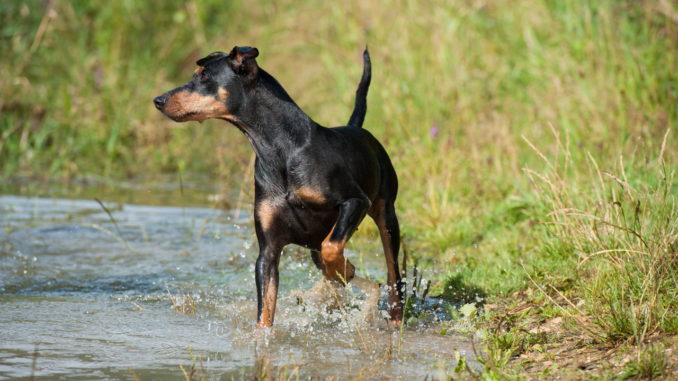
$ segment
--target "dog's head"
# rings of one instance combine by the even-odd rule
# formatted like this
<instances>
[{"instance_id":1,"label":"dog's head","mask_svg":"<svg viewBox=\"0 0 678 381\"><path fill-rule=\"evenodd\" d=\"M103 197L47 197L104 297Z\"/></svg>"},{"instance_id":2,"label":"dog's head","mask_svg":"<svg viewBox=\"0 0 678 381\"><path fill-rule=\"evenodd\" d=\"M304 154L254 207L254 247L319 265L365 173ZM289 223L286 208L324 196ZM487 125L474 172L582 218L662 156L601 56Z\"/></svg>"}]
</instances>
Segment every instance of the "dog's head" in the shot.
<instances>
[{"instance_id":1,"label":"dog's head","mask_svg":"<svg viewBox=\"0 0 678 381\"><path fill-rule=\"evenodd\" d=\"M259 70L255 59L258 55L258 49L251 47L234 47L230 53L215 52L197 61L198 66L191 80L184 85L163 94L153 99L156 108L176 122L195 121L203 121L211 118L224 119L233 121L234 115L244 103L245 90L255 82Z\"/></svg>"}]
</instances>

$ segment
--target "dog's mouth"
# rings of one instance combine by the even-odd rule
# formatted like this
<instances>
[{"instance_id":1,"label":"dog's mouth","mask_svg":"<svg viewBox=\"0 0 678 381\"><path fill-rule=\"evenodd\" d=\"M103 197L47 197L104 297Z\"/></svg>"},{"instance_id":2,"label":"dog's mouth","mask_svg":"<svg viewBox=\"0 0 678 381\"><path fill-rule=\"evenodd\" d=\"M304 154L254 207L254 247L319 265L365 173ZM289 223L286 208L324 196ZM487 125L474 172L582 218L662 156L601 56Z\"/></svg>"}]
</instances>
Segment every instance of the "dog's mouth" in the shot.
<instances>
[{"instance_id":1,"label":"dog's mouth","mask_svg":"<svg viewBox=\"0 0 678 381\"><path fill-rule=\"evenodd\" d=\"M164 112L163 112L165 115L171 119L176 122L184 122L190 120L192 120L191 117L196 115L199 113L195 112L188 112L180 114L168 114Z\"/></svg>"}]
</instances>

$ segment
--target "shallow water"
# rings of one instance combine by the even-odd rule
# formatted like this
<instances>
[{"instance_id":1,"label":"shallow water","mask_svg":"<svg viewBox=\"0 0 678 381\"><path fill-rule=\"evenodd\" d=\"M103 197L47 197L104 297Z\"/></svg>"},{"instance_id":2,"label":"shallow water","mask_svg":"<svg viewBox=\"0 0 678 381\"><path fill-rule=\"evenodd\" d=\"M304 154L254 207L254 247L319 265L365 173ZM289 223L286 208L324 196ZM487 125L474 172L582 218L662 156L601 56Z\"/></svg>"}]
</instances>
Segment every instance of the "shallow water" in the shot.
<instances>
[{"instance_id":1,"label":"shallow water","mask_svg":"<svg viewBox=\"0 0 678 381\"><path fill-rule=\"evenodd\" d=\"M180 365L189 373L192 366L208 379L252 378L259 373L307 377L422 379L438 375L440 371L452 374L455 350L468 357L472 366L478 368L469 338L461 335L441 334L438 322L396 332L388 328L377 305L383 305L383 297L374 282L360 278L350 290L332 288L324 284L305 250L288 249L282 259L279 302L273 332L254 329L256 306L253 266L256 256L256 244L248 214L210 209L106 204L115 221L94 201L0 196L0 378L39 376L63 376L85 378L184 378ZM359 253L360 274L371 276L385 272L381 253Z\"/></svg>"}]
</instances>

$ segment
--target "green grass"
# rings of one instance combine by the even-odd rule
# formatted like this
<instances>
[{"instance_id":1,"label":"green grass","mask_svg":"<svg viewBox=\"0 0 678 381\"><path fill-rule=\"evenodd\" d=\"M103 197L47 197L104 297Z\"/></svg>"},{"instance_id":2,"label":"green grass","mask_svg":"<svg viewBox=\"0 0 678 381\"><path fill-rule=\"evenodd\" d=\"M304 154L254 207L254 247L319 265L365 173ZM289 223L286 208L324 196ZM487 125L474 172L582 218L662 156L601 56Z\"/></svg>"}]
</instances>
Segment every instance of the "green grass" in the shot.
<instances>
[{"instance_id":1,"label":"green grass","mask_svg":"<svg viewBox=\"0 0 678 381\"><path fill-rule=\"evenodd\" d=\"M666 356L665 349L660 346L652 346L639 353L637 358L627 363L623 373L621 375L620 379L658 379L663 375L668 375L668 364Z\"/></svg>"},{"instance_id":2,"label":"green grass","mask_svg":"<svg viewBox=\"0 0 678 381\"><path fill-rule=\"evenodd\" d=\"M255 45L261 52L258 63L275 76L313 119L324 125L340 125L347 121L361 70L360 51L368 43L374 67L366 126L386 145L402 183L397 206L407 244L422 262L441 270L441 283L432 288L458 301L470 301L466 291L499 301L521 290L534 289L532 299L571 319L568 314L595 318L588 335L604 343L643 342L650 335L678 332L676 310L678 226L676 167L678 111L678 6L669 1L466 1L447 4L397 0L387 6L376 2L327 3L285 0L276 2L170 1L52 2L12 1L0 7L0 95L0 178L76 178L93 174L118 179L170 173L210 173L221 188L251 198L251 150L237 130L219 121L179 126L161 116L151 105L152 97L187 81L197 58L216 50L228 50L234 45ZM364 223L353 242L377 248L375 227ZM575 308L563 300L584 301Z\"/></svg>"}]
</instances>

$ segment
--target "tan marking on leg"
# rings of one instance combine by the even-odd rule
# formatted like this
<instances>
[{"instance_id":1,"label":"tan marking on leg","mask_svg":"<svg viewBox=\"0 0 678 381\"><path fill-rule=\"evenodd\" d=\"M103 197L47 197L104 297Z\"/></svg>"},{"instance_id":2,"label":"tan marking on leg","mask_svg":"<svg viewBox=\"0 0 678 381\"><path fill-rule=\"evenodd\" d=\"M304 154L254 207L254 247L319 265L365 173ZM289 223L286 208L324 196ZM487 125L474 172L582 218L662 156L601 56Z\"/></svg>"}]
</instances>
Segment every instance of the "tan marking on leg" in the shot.
<instances>
[{"instance_id":1,"label":"tan marking on leg","mask_svg":"<svg viewBox=\"0 0 678 381\"><path fill-rule=\"evenodd\" d=\"M263 304L261 319L256 326L260 327L271 327L273 323L277 299L277 288L274 281L270 281L266 286Z\"/></svg>"},{"instance_id":2,"label":"tan marking on leg","mask_svg":"<svg viewBox=\"0 0 678 381\"><path fill-rule=\"evenodd\" d=\"M393 248L391 248L391 236L386 226L385 213L385 200L378 198L373 204L369 212L370 215L375 221L379 230L380 236L385 254L389 279L395 279L396 274L393 271Z\"/></svg>"},{"instance_id":3,"label":"tan marking on leg","mask_svg":"<svg viewBox=\"0 0 678 381\"><path fill-rule=\"evenodd\" d=\"M217 97L208 95L202 95L194 92L184 91L177 92L169 97L163 111L168 116L178 121L201 121L212 118L228 118L232 116L226 106L228 95L227 90L220 88Z\"/></svg>"},{"instance_id":4,"label":"tan marking on leg","mask_svg":"<svg viewBox=\"0 0 678 381\"><path fill-rule=\"evenodd\" d=\"M402 307L398 296L395 282L397 275L394 269L396 265L394 255L395 251L391 243L391 234L388 230L386 225L385 212L386 209L385 200L380 198L375 201L368 213L374 220L378 227L382 243L386 261L387 269L387 274L389 285L389 312L391 316L390 325L397 326L401 324L402 316Z\"/></svg>"},{"instance_id":5,"label":"tan marking on leg","mask_svg":"<svg viewBox=\"0 0 678 381\"><path fill-rule=\"evenodd\" d=\"M271 226L276 215L276 209L271 202L267 200L263 200L258 204L257 213L261 226L264 231L268 230Z\"/></svg>"},{"instance_id":6,"label":"tan marking on leg","mask_svg":"<svg viewBox=\"0 0 678 381\"><path fill-rule=\"evenodd\" d=\"M331 231L321 244L321 258L323 262L323 274L326 279L330 280L350 282L350 281L355 275L355 268L343 255L346 240L337 242L331 241L331 237L334 230L334 226Z\"/></svg>"},{"instance_id":7,"label":"tan marking on leg","mask_svg":"<svg viewBox=\"0 0 678 381\"><path fill-rule=\"evenodd\" d=\"M326 202L324 195L317 190L310 187L301 187L294 191L295 195L305 202L316 204L322 204Z\"/></svg>"}]
</instances>

